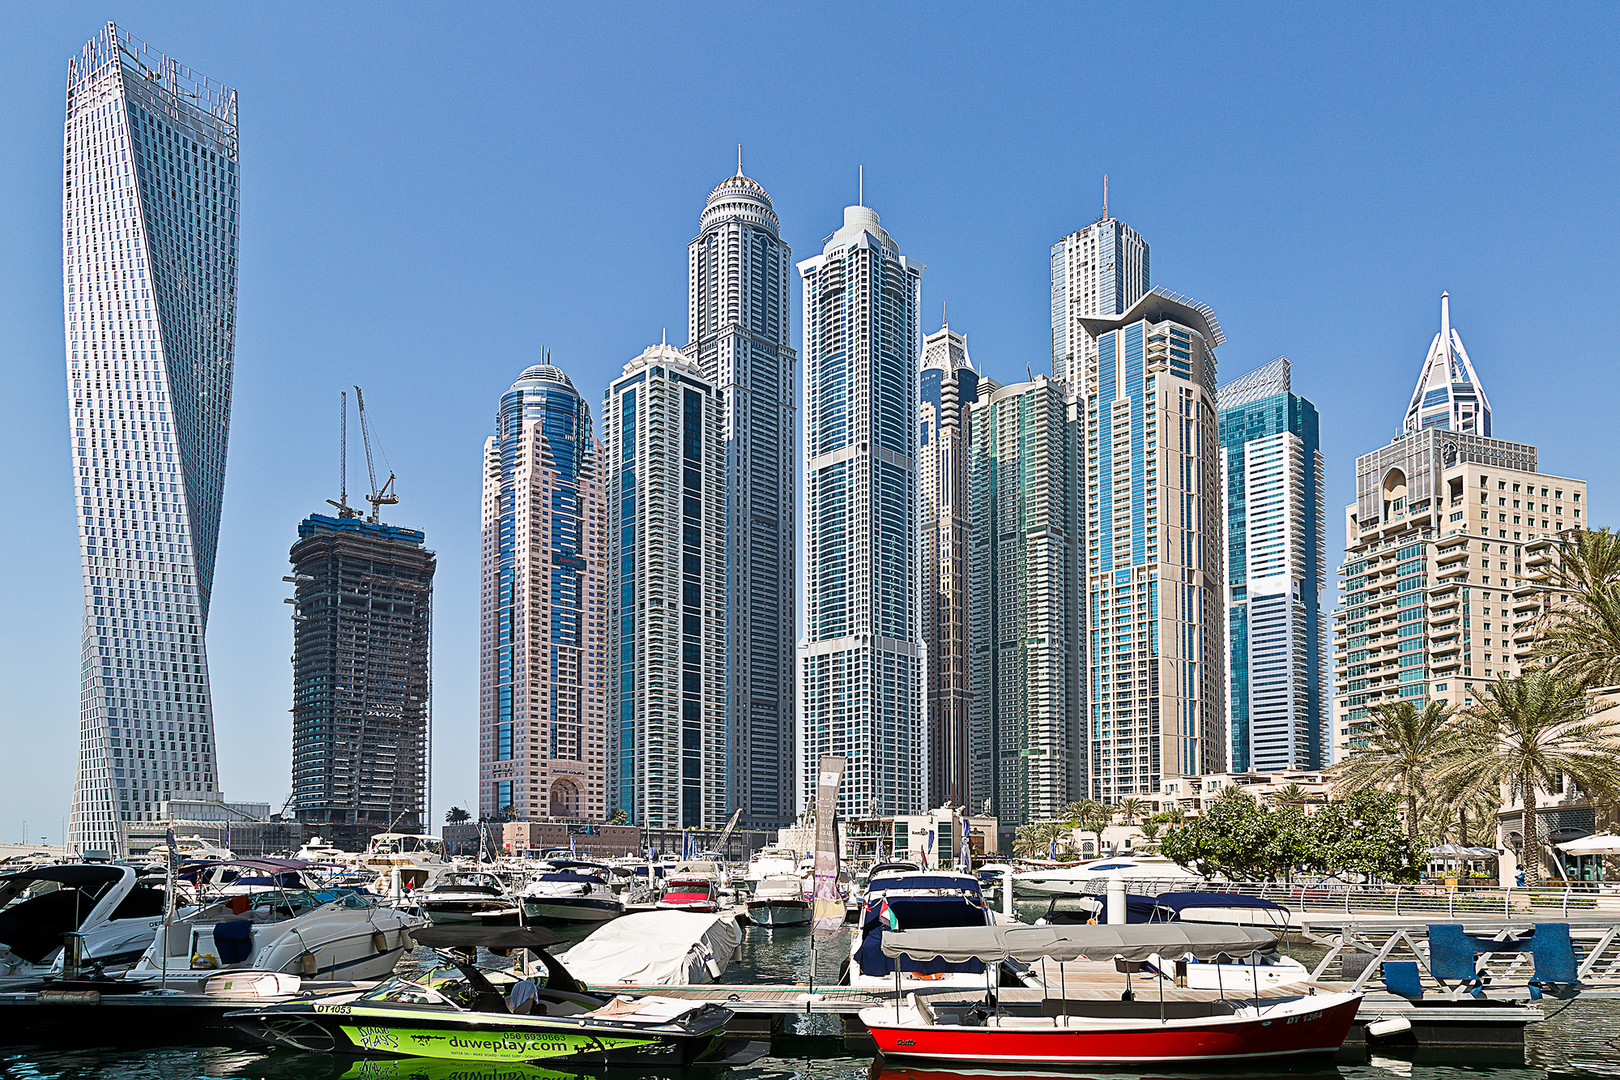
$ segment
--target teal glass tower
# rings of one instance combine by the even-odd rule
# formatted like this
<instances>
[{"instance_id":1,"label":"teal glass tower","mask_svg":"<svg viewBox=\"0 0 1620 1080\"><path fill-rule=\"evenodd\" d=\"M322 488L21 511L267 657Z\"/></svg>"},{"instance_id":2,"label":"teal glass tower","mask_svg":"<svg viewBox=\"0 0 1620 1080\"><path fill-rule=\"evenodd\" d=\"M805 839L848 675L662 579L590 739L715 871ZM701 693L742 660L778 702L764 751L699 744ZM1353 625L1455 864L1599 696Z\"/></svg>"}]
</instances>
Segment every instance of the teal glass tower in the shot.
<instances>
[{"instance_id":1,"label":"teal glass tower","mask_svg":"<svg viewBox=\"0 0 1620 1080\"><path fill-rule=\"evenodd\" d=\"M74 487L83 577L80 748L68 840L73 849L123 853L126 823L158 821L167 801L220 801L205 639L221 514L232 386L236 297L238 161L236 94L109 24L69 62L63 167L63 248L65 339Z\"/></svg>"},{"instance_id":2,"label":"teal glass tower","mask_svg":"<svg viewBox=\"0 0 1620 1080\"><path fill-rule=\"evenodd\" d=\"M1326 681L1327 625L1321 606L1326 560L1324 477L1317 410L1310 401L1291 393L1289 360L1281 357L1218 388L1222 481L1227 506L1226 567L1228 638L1228 722L1231 772L1317 770L1327 765L1331 747Z\"/></svg>"}]
</instances>

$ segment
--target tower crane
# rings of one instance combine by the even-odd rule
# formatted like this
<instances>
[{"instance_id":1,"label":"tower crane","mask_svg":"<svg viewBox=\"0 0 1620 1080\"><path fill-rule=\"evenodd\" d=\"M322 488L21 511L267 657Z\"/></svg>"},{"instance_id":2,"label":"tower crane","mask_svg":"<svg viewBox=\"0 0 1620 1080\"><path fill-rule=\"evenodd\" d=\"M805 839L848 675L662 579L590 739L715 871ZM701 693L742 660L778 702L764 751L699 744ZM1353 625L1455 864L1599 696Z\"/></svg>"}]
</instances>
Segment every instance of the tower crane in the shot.
<instances>
[{"instance_id":1,"label":"tower crane","mask_svg":"<svg viewBox=\"0 0 1620 1080\"><path fill-rule=\"evenodd\" d=\"M395 475L390 471L389 475L380 490L377 486L372 447L361 388L355 385L362 440L366 455L370 493L365 497L373 506L370 522L377 523L380 519L380 506L387 504L397 504L399 500L397 494L392 490L395 482Z\"/></svg>"}]
</instances>

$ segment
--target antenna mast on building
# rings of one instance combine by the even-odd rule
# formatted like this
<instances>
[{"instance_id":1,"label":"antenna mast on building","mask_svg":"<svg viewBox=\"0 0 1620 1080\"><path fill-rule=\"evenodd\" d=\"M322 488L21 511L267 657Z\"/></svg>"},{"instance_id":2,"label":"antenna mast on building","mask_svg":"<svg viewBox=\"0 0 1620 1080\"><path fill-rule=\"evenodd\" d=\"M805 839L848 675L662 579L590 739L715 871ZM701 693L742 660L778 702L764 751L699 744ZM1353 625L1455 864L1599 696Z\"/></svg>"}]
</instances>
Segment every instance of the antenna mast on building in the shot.
<instances>
[{"instance_id":1,"label":"antenna mast on building","mask_svg":"<svg viewBox=\"0 0 1620 1080\"><path fill-rule=\"evenodd\" d=\"M359 512L348 505L347 499L346 421L347 417L346 391L340 391L340 500L325 500L338 509L340 519L349 519L361 516Z\"/></svg>"},{"instance_id":2,"label":"antenna mast on building","mask_svg":"<svg viewBox=\"0 0 1620 1080\"><path fill-rule=\"evenodd\" d=\"M370 519L374 524L380 521L380 506L387 504L398 504L398 496L392 490L396 476L391 472L380 490L377 486L372 447L361 388L355 386L357 398L357 409L360 421L362 440L366 455L370 492L366 497L373 507Z\"/></svg>"}]
</instances>

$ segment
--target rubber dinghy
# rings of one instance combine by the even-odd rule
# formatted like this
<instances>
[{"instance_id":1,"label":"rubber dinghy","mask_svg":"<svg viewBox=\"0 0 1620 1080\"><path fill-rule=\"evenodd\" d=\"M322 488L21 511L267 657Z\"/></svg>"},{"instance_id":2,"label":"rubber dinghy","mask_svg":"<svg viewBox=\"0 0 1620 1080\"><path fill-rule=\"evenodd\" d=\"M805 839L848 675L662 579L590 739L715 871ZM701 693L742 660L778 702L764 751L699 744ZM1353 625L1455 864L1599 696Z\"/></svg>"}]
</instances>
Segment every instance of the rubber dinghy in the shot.
<instances>
[{"instance_id":1,"label":"rubber dinghy","mask_svg":"<svg viewBox=\"0 0 1620 1080\"><path fill-rule=\"evenodd\" d=\"M579 1066L678 1067L715 1061L723 1054L722 1031L733 1014L720 1005L653 996L608 998L586 993L545 949L562 938L538 927L468 926L423 928L414 933L420 943L438 951L441 963L422 973L392 978L367 991L233 1012L227 1018L249 1034L273 1044L308 1051L383 1057L417 1057L473 1062L564 1062ZM471 961L478 947L496 950L525 949L544 971L543 982L521 973L482 970Z\"/></svg>"}]
</instances>

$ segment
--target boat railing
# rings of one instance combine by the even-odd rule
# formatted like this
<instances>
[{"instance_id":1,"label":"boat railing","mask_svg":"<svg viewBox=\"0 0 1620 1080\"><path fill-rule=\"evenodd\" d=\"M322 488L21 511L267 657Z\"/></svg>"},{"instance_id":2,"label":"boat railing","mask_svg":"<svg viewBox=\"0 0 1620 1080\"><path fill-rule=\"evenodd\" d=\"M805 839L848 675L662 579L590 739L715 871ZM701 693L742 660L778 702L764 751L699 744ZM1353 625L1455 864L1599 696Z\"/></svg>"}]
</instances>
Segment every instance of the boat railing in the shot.
<instances>
[{"instance_id":1,"label":"boat railing","mask_svg":"<svg viewBox=\"0 0 1620 1080\"><path fill-rule=\"evenodd\" d=\"M1405 884L1328 881L1293 881L1189 882L1126 878L1127 891L1154 894L1170 891L1228 892L1272 900L1300 915L1323 916L1377 915L1405 919L1481 917L1504 918L1597 918L1620 914L1620 891L1602 883L1560 882L1515 886L1434 883ZM1095 892L1104 894L1107 882L1098 882Z\"/></svg>"}]
</instances>

